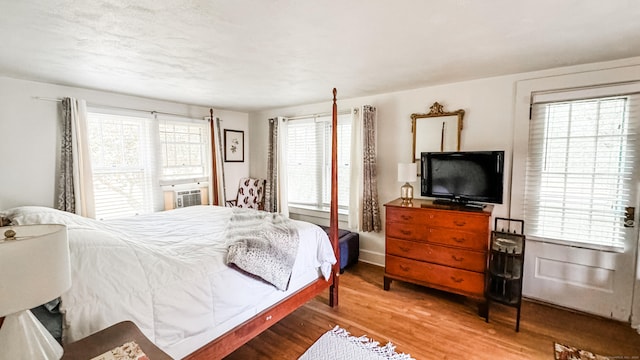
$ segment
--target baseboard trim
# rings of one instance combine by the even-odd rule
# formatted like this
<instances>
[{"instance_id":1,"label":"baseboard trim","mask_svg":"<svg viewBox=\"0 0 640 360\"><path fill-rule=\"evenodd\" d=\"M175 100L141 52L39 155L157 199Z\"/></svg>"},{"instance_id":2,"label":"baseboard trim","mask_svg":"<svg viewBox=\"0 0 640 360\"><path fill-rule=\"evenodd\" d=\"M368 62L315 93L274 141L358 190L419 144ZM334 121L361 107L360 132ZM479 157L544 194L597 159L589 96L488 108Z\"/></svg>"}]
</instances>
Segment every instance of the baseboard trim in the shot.
<instances>
[{"instance_id":1,"label":"baseboard trim","mask_svg":"<svg viewBox=\"0 0 640 360\"><path fill-rule=\"evenodd\" d=\"M373 252L374 251L360 249L359 254L359 261L383 267L385 266L385 254L383 253Z\"/></svg>"}]
</instances>

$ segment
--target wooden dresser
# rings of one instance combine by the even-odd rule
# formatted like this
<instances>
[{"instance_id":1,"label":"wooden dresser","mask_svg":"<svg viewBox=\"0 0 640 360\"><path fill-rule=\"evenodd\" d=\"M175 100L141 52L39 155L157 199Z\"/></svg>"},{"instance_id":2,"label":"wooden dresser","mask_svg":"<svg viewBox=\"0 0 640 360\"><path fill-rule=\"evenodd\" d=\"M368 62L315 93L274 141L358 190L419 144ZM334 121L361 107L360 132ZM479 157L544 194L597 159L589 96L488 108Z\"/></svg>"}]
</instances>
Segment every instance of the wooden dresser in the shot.
<instances>
[{"instance_id":1,"label":"wooden dresser","mask_svg":"<svg viewBox=\"0 0 640 360\"><path fill-rule=\"evenodd\" d=\"M454 205L438 205L429 200L414 199L411 206L402 206L400 198L386 204L386 239L384 289L389 290L392 280L400 280L467 296L479 302L479 311L482 316L486 316L485 281L485 271L487 267L490 236L490 224L493 205L488 205L483 208L471 208Z\"/></svg>"}]
</instances>

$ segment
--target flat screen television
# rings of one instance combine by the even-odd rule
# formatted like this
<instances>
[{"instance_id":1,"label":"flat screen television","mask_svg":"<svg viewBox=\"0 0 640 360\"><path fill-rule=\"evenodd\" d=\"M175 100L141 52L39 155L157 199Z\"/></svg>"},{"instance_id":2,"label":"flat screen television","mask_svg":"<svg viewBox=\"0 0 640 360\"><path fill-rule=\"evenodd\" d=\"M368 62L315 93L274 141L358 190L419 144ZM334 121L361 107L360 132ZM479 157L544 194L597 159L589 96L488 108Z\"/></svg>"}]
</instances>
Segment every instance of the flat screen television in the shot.
<instances>
[{"instance_id":1,"label":"flat screen television","mask_svg":"<svg viewBox=\"0 0 640 360\"><path fill-rule=\"evenodd\" d=\"M421 195L464 204L472 203L487 203L502 204L503 200L504 168L504 151L470 151L466 152L421 152Z\"/></svg>"}]
</instances>

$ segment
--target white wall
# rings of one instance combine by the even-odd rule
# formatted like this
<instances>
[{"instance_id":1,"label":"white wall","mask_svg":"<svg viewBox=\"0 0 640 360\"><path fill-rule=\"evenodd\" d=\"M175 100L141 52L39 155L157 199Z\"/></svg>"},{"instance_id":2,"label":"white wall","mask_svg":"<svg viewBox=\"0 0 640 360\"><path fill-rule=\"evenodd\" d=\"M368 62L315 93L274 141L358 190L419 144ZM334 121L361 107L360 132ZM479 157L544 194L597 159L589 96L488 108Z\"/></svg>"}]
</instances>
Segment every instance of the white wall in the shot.
<instances>
[{"instance_id":1,"label":"white wall","mask_svg":"<svg viewBox=\"0 0 640 360\"><path fill-rule=\"evenodd\" d=\"M59 155L60 129L60 102L39 100L35 97L58 99L69 96L84 99L89 103L109 106L172 113L194 118L203 118L209 115L209 108L197 106L122 95L113 93L0 77L0 147L0 209L23 205L55 206L56 183ZM248 114L214 109L214 116L222 118L222 127L245 131L245 163L225 163L227 183L235 184L226 192L234 196L239 178L249 174L249 153Z\"/></svg>"},{"instance_id":2,"label":"white wall","mask_svg":"<svg viewBox=\"0 0 640 360\"><path fill-rule=\"evenodd\" d=\"M514 138L515 89L518 81L533 78L541 78L564 74L587 72L599 69L620 68L624 70L625 66L640 64L640 57L616 61L555 69L468 81L352 99L342 99L338 88L338 109L342 110L368 103L378 108L378 182L379 202L383 204L398 197L401 184L397 182L397 162L410 162L412 154L411 113L427 113L430 105L437 101L444 105L446 111L453 111L461 108L465 110L464 125L461 142L461 150L506 150L505 187L504 204L496 206L494 210L494 216L510 216L511 160ZM263 111L249 114L252 143L251 150L251 173L255 176L266 176L266 157L268 125L267 118L278 116L296 116L331 111L331 89L327 89L327 101L322 103ZM384 265L384 232L379 234L373 233L361 233L361 260L380 265ZM418 184L414 183L416 190ZM384 220L384 208L382 214Z\"/></svg>"},{"instance_id":3,"label":"white wall","mask_svg":"<svg viewBox=\"0 0 640 360\"><path fill-rule=\"evenodd\" d=\"M486 149L511 151L512 118L513 76L474 81L379 95L354 99L340 99L340 89L338 89L338 109L344 110L354 106L369 104L377 107L378 161L378 184L379 200L381 205L399 197L401 183L397 182L397 162L411 162L412 156L411 113L429 113L429 108L436 100L444 105L447 112L462 108L466 110L461 141L461 150L481 150ZM294 116L331 111L331 100L325 103L253 113L249 115L252 136L251 157L251 173L261 177L266 175L267 118L277 116ZM360 233L360 259L364 261L384 265L384 233ZM507 204L496 207L496 214L505 215L508 202L507 197ZM419 183L414 183L415 194L419 195ZM382 214L384 222L384 208Z\"/></svg>"},{"instance_id":4,"label":"white wall","mask_svg":"<svg viewBox=\"0 0 640 360\"><path fill-rule=\"evenodd\" d=\"M224 162L224 151L222 155L225 182L219 186L224 185L224 189L226 200L236 199L239 182L241 178L249 176L250 152L250 137L248 117L248 113L243 113L227 111L214 110L214 117L221 118L221 138L223 146L224 144L224 129L244 131L244 162Z\"/></svg>"}]
</instances>

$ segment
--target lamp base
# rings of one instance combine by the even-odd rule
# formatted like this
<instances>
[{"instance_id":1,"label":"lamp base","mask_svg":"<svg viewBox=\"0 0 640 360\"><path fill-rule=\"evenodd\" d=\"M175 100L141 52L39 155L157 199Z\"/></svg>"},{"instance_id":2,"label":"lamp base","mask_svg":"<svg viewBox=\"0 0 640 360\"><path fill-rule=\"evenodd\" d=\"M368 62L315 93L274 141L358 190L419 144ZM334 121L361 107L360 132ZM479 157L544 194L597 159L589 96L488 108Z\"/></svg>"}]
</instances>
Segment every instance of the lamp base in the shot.
<instances>
[{"instance_id":1,"label":"lamp base","mask_svg":"<svg viewBox=\"0 0 640 360\"><path fill-rule=\"evenodd\" d=\"M401 206L408 206L412 205L413 193L413 188L407 181L401 188L401 199L402 201Z\"/></svg>"},{"instance_id":2,"label":"lamp base","mask_svg":"<svg viewBox=\"0 0 640 360\"><path fill-rule=\"evenodd\" d=\"M58 360L63 356L63 348L51 335L29 310L23 311L6 316L0 330L0 360L49 360L53 359Z\"/></svg>"}]
</instances>

